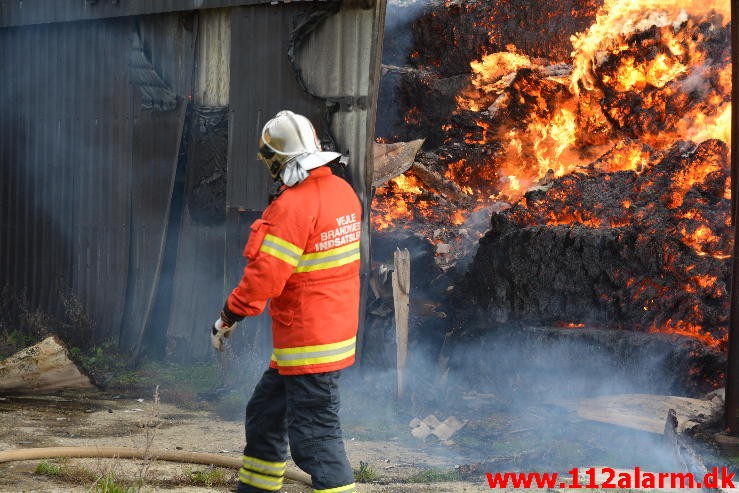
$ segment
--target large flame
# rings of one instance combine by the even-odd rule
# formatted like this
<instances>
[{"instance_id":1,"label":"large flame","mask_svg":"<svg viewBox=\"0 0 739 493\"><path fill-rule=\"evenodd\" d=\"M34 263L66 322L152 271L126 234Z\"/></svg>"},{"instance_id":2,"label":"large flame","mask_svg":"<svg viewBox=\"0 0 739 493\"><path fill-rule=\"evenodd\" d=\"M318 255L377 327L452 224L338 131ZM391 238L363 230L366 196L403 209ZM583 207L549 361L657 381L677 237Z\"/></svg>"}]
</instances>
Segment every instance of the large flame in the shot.
<instances>
[{"instance_id":1,"label":"large flame","mask_svg":"<svg viewBox=\"0 0 739 493\"><path fill-rule=\"evenodd\" d=\"M471 146L468 155L441 154L438 159L445 164L444 176L472 198L473 206L463 210L429 195L411 171L380 188L373 203L373 225L379 229L402 225L413 218L424 218L438 226L463 223L465 214L498 201L525 203L524 193L536 188L546 189L552 180L574 173L642 172L678 141L702 142L714 138L730 145L731 123L731 69L730 49L727 34L731 3L727 0L692 2L685 0L605 0L590 28L571 37L572 48L570 64L530 58L509 44L504 52L487 53L470 63L470 82L456 97L458 116L473 115L474 127L457 128L451 119L442 128L450 137ZM681 225L675 232L685 246L694 249L697 255L721 259L728 257L727 239L718 237L717 229L725 228L725 221L708 217L684 204L687 191L726 171L724 161L697 159L669 179L665 193L666 206L680 214ZM595 228L612 228L648 218L649 207L635 211L631 199L623 199L621 211L601 217L586 209L564 208L547 212L549 224L580 224ZM717 341L692 322L669 320L649 330L686 334L714 345ZM686 275L688 289L715 290L716 278ZM405 116L408 123L418 122L422 116L415 110ZM723 199L731 196L727 179Z\"/></svg>"},{"instance_id":2,"label":"large flame","mask_svg":"<svg viewBox=\"0 0 739 493\"><path fill-rule=\"evenodd\" d=\"M709 0L700 2L673 0L606 0L596 17L595 23L585 32L572 37L573 59L572 89L578 93L580 84L587 90L593 90L596 84L592 74L593 67L601 64L606 56L616 54L625 48L624 41L630 33L646 31L654 26L659 27L671 26L675 32L688 20L688 14L703 17L713 12L723 16L727 22L730 18L730 2L725 0ZM669 73L676 75L681 71L677 68L669 68L667 60L661 56L658 64L653 64L650 71L645 68L635 69L633 73L624 73L625 80L631 80L652 71L651 76L663 81L662 76ZM682 55L684 48L678 40L669 42L673 55ZM634 61L625 60L628 65Z\"/></svg>"}]
</instances>

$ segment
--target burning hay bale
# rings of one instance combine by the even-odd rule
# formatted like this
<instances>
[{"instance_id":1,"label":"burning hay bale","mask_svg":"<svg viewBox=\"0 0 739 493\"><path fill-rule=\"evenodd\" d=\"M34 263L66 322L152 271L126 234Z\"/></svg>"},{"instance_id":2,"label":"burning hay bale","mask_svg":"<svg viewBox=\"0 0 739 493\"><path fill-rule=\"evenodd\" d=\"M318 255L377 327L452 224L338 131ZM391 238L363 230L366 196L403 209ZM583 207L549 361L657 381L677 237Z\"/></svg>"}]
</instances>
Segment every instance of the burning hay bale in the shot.
<instances>
[{"instance_id":1,"label":"burning hay bale","mask_svg":"<svg viewBox=\"0 0 739 493\"><path fill-rule=\"evenodd\" d=\"M558 2L533 2L518 0L504 0L493 2L482 0L470 0L463 2L447 2L436 5L413 24L414 45L419 48L411 54L411 60L419 66L435 66L442 75L456 74L468 70L468 61L479 58L486 53L505 50L507 46L515 44L518 49L531 56L566 60L571 53L570 36L587 28L593 22L596 12L602 1L565 0Z\"/></svg>"},{"instance_id":2,"label":"burning hay bale","mask_svg":"<svg viewBox=\"0 0 739 493\"><path fill-rule=\"evenodd\" d=\"M464 283L459 286L458 296L491 313L497 323L569 324L679 333L696 338L709 345L720 346L726 339L729 308L728 275L730 228L723 219L729 215L728 178L728 147L721 141L707 141L700 145L678 143L667 154L655 153L656 163L639 173L633 171L578 173L554 180L548 189L529 192L518 204L492 217L491 229L480 242L480 247Z\"/></svg>"},{"instance_id":3,"label":"burning hay bale","mask_svg":"<svg viewBox=\"0 0 739 493\"><path fill-rule=\"evenodd\" d=\"M543 7L515 2L469 2L436 6L414 24L417 51L409 58L414 67L393 72L403 76L397 90L404 108L406 133L398 139L426 138L425 153L417 159L426 169L452 182L463 194L441 200L428 196L414 171L379 188L374 204L376 229L390 228L392 222L377 217L390 215L404 204L408 212L401 217L440 227L464 223L460 209L482 209L500 201L515 203L526 191L598 161L614 170L638 170L651 152L667 150L680 139L698 143L713 137L728 142L731 90L730 26L722 12L709 11L704 5L688 9L676 2L665 2L654 8L620 0L608 0L595 18L596 4L582 0ZM462 36L479 30L482 36ZM640 151L638 146L649 146L649 151ZM619 151L628 146L629 154Z\"/></svg>"},{"instance_id":4,"label":"burning hay bale","mask_svg":"<svg viewBox=\"0 0 739 493\"><path fill-rule=\"evenodd\" d=\"M412 169L378 189L373 204L375 229L392 232L404 227L422 234L441 251L454 250L473 213L492 212L491 229L483 237L468 274L453 292L457 311L477 311L483 324L463 331L491 331L504 326L583 326L678 334L691 338L718 358L726 340L730 240L728 158L731 64L729 4L688 5L683 2L634 2L606 0L600 5L582 0L552 6L553 12L533 12L541 7L509 1L437 5L414 26L418 51L409 57L414 69L406 71L398 92L406 107L407 140L419 131L427 140L417 162L455 185L465 196L439 194ZM459 33L478 30L488 33L476 41Z\"/></svg>"}]
</instances>

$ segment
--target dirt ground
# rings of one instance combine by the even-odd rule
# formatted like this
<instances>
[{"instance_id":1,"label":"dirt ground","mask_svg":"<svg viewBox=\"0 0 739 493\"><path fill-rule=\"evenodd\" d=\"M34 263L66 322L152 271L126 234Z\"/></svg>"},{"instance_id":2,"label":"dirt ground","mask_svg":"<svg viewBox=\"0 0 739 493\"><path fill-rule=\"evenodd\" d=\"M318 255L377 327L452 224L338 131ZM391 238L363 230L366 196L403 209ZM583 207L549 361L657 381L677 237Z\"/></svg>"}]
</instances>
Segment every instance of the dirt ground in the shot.
<instances>
[{"instance_id":1,"label":"dirt ground","mask_svg":"<svg viewBox=\"0 0 739 493\"><path fill-rule=\"evenodd\" d=\"M160 424L154 429L148 427L153 449L196 451L240 457L243 444L243 424L239 421L229 421L205 411L191 410L165 403L154 404L153 399L108 395L100 393L70 393L53 396L33 397L0 397L0 450L36 447L72 446L106 446L145 447L147 440L146 423L158 418ZM439 445L428 445L418 440L418 447L413 447L396 440L375 441L355 437L350 428L345 430L345 439L349 458L354 468L360 468L360 462L366 463L381 477L377 483L358 485L358 491L398 493L417 491L442 492L469 492L488 490L483 477L477 482L406 483L402 481L424 470L452 470L456 460ZM80 492L95 491L91 484L78 484L35 473L39 460L0 464L0 492ZM67 459L63 465L79 466L101 476L112 472L120 478L132 480L138 478L145 467L149 467L147 477L160 479L176 478L188 470L205 469L205 466L187 465L157 461L153 463L131 460L109 459ZM228 491L229 487L209 488L178 485L144 487L141 491ZM282 491L293 493L312 491L308 486L287 481Z\"/></svg>"},{"instance_id":2,"label":"dirt ground","mask_svg":"<svg viewBox=\"0 0 739 493\"><path fill-rule=\"evenodd\" d=\"M389 401L372 406L365 400L359 413L357 403L348 400L343 420L345 441L350 461L356 470L364 463L376 473L377 481L357 484L357 491L364 493L448 492L455 493L491 491L481 470L463 480L430 482L419 478L419 473L431 473L435 480L459 466L470 467L486 457L469 452L461 444L476 439L482 441L488 457L504 457L504 451L531 450L534 457L528 462L500 464L501 470L565 470L571 466L555 467L570 456L573 465L588 464L585 458L616 466L618 457L605 455L602 450L621 449L627 454L626 464L645 464L652 442L641 442L640 436L615 427L580 420L572 412L563 416L561 407L545 405L507 416L485 410L494 407L494 400L485 400L482 393L467 402L472 407L466 415L461 405L454 406L459 416L469 422L453 438L458 445L449 447L432 440L420 440L411 436L408 422ZM47 396L0 396L0 451L38 447L85 446L146 448L148 440L151 449L205 452L240 459L244 433L240 415L230 419L185 404L157 403L149 396L117 395L100 392L70 392ZM46 461L66 469L87 471L87 478L65 479L52 475L35 473L41 459L0 464L0 492L108 492L95 488L95 478L114 474L119 484L130 483L142 477L147 480L142 492L163 491L194 492L230 491L235 484L235 472L223 470L234 479L216 487L197 487L188 478L188 472L209 470L207 466L159 461L108 459L68 459ZM282 491L286 493L309 493L313 490L305 484L286 481ZM504 491L538 492L571 491L566 489L509 489ZM639 456L634 449L643 449L647 455ZM542 437L542 430L550 430L550 436ZM610 489L619 493L633 490Z\"/></svg>"}]
</instances>

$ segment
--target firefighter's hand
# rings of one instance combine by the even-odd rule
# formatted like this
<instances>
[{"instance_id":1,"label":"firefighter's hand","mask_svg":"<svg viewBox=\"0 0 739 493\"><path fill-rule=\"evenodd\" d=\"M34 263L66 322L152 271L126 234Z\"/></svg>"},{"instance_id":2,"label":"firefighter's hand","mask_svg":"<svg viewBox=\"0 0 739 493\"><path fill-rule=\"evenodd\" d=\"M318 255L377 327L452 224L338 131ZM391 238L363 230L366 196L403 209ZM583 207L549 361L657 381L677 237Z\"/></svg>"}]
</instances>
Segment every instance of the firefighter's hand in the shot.
<instances>
[{"instance_id":1,"label":"firefighter's hand","mask_svg":"<svg viewBox=\"0 0 739 493\"><path fill-rule=\"evenodd\" d=\"M211 343L214 349L215 349L223 353L224 349L224 339L229 337L231 333L235 327L235 324L230 326L224 324L223 320L219 317L214 324L211 331Z\"/></svg>"}]
</instances>

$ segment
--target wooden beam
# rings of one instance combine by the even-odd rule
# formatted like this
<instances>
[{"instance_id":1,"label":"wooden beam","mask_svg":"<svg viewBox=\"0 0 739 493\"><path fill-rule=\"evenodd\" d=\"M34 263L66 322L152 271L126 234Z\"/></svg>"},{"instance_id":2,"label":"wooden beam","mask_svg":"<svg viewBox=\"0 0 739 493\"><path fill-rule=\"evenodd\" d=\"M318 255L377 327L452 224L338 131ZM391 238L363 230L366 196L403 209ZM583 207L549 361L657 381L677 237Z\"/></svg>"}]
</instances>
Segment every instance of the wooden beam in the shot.
<instances>
[{"instance_id":1,"label":"wooden beam","mask_svg":"<svg viewBox=\"0 0 739 493\"><path fill-rule=\"evenodd\" d=\"M408 249L401 250L396 248L394 255L394 270L392 278L395 318L397 357L396 361L397 377L397 397L403 397L404 391L404 371L406 363L408 348L409 304L410 284L410 255Z\"/></svg>"}]
</instances>

